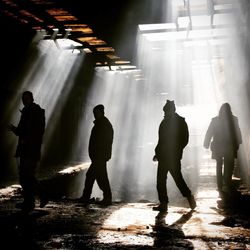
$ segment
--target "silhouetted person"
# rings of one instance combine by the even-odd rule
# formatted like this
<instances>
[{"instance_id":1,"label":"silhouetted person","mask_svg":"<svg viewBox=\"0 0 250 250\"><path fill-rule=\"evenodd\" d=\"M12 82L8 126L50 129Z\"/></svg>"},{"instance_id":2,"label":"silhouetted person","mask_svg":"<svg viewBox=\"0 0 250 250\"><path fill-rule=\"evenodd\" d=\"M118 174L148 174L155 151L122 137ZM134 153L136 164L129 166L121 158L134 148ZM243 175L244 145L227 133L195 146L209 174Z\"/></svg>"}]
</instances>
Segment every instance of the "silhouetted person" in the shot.
<instances>
[{"instance_id":1,"label":"silhouetted person","mask_svg":"<svg viewBox=\"0 0 250 250\"><path fill-rule=\"evenodd\" d=\"M158 143L155 149L155 155L153 159L154 161L158 160L157 181L157 186L158 196L160 204L152 209L162 211L167 211L169 202L167 192L167 187L166 182L168 171L171 174L176 184L183 196L187 198L191 209L195 209L196 205L195 199L183 178L181 171L181 161L184 147L187 145L189 138L188 126L187 125L184 118L178 115L175 111L176 110L175 106L174 101L167 101L163 109L165 115L159 127L159 136Z\"/></svg>"},{"instance_id":2,"label":"silhouetted person","mask_svg":"<svg viewBox=\"0 0 250 250\"><path fill-rule=\"evenodd\" d=\"M20 184L22 188L23 199L23 203L17 204L17 207L22 209L23 211L28 212L32 211L35 206L35 197L37 194L41 195L39 186L36 177L36 172L37 164L41 157L41 147L44 133L45 129L45 110L41 108L38 104L34 103L33 94L29 91L25 91L22 95L22 100L24 107L21 111L20 109L21 115L20 120L17 127L11 124L9 126L9 130L13 132L18 138L18 142L16 150L15 157L19 158L19 164L18 168L19 172L19 178ZM41 196L41 207L47 203L46 198Z\"/></svg>"},{"instance_id":3,"label":"silhouetted person","mask_svg":"<svg viewBox=\"0 0 250 250\"><path fill-rule=\"evenodd\" d=\"M231 108L228 103L224 103L221 107L218 116L214 117L211 121L205 136L204 143L204 147L208 149L209 145L212 152L212 159L216 159L216 167L217 183L218 191L222 191L223 183L224 183L226 187L231 188L231 184L234 167L234 161L237 156L237 152L242 141L241 133L238 122L238 118L232 114ZM222 173L222 168L224 162L224 176Z\"/></svg>"},{"instance_id":4,"label":"silhouetted person","mask_svg":"<svg viewBox=\"0 0 250 250\"><path fill-rule=\"evenodd\" d=\"M91 133L89 143L89 156L91 160L91 164L86 174L85 185L81 199L84 204L86 205L90 202L90 198L95 180L96 180L99 187L103 192L103 199L99 204L106 205L110 205L112 201L112 195L109 181L107 171L107 161L111 160L112 150L113 136L114 132L111 124L104 114L104 105L100 104L94 107L93 112L95 118L93 127Z\"/></svg>"}]
</instances>

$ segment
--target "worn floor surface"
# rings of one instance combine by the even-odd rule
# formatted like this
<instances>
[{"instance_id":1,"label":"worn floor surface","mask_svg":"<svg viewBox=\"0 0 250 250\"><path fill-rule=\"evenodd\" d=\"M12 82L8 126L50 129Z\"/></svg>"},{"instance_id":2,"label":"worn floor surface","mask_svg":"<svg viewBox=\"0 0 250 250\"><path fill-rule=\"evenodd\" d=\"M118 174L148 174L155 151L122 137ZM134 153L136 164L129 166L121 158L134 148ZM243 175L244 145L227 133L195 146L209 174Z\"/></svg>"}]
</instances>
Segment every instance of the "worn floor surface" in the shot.
<instances>
[{"instance_id":1,"label":"worn floor surface","mask_svg":"<svg viewBox=\"0 0 250 250\"><path fill-rule=\"evenodd\" d=\"M86 208L79 202L73 199L54 199L42 210L37 202L37 208L30 214L22 214L14 205L21 200L19 185L14 185L0 189L0 241L4 249L80 249L206 249L250 249L250 191L238 180L237 191L229 193L224 192L220 197L214 185L200 178L199 188L196 194L197 208L193 211L189 210L185 198L179 205L170 204L168 213L164 214L152 210L153 202L136 202L132 203L114 202L110 207L101 207L95 203Z\"/></svg>"}]
</instances>

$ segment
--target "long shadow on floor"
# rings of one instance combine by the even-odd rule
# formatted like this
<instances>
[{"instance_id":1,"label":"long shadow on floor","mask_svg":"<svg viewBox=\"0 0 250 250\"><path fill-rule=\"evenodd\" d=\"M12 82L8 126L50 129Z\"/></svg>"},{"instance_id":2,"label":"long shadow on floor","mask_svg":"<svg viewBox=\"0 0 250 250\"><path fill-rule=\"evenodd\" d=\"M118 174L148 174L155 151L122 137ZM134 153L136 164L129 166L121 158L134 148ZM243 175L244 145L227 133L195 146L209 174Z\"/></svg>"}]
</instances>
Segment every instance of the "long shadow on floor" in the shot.
<instances>
[{"instance_id":1,"label":"long shadow on floor","mask_svg":"<svg viewBox=\"0 0 250 250\"><path fill-rule=\"evenodd\" d=\"M220 194L220 198L222 198L217 201L218 207L219 208L214 208L217 212L225 217L221 222L214 223L214 224L225 225L223 226L234 227L238 226L236 227L250 228L250 209L249 211L250 203L250 194L244 194L239 191L235 189L225 192L221 192Z\"/></svg>"},{"instance_id":2,"label":"long shadow on floor","mask_svg":"<svg viewBox=\"0 0 250 250\"><path fill-rule=\"evenodd\" d=\"M182 226L192 217L193 211L193 210L190 211L184 214L176 221L173 224L169 225L166 224L165 221L167 214L166 212L159 212L156 217L155 220L155 225L153 228L152 236L154 237L154 247L159 248L157 247L161 248L163 246L167 246L169 250L170 249L175 249L179 248L184 249L194 249L194 247L192 243L185 238L185 235L182 229Z\"/></svg>"}]
</instances>

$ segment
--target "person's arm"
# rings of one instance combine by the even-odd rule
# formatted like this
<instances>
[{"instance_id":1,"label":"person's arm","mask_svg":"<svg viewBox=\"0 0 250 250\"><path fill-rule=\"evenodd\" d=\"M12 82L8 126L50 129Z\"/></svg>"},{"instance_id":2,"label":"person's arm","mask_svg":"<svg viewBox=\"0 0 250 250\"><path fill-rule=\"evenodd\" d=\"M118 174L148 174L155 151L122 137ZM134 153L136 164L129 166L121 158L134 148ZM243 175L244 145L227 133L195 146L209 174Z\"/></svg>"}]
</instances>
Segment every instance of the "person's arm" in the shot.
<instances>
[{"instance_id":1,"label":"person's arm","mask_svg":"<svg viewBox=\"0 0 250 250\"><path fill-rule=\"evenodd\" d=\"M211 140L213 136L213 121L211 121L209 125L208 129L206 133L203 145L206 149L208 149L210 145Z\"/></svg>"},{"instance_id":2,"label":"person's arm","mask_svg":"<svg viewBox=\"0 0 250 250\"><path fill-rule=\"evenodd\" d=\"M242 136L238 121L238 118L236 118L235 126L236 138L238 146L240 144L242 144Z\"/></svg>"},{"instance_id":3,"label":"person's arm","mask_svg":"<svg viewBox=\"0 0 250 250\"><path fill-rule=\"evenodd\" d=\"M8 128L8 130L12 132L16 135L17 135L17 127L12 124L9 124L7 128Z\"/></svg>"},{"instance_id":4,"label":"person's arm","mask_svg":"<svg viewBox=\"0 0 250 250\"><path fill-rule=\"evenodd\" d=\"M160 137L161 139L162 122L159 127L158 134L158 142L155 148L155 155L153 157L153 161L158 161L159 157L161 140Z\"/></svg>"},{"instance_id":5,"label":"person's arm","mask_svg":"<svg viewBox=\"0 0 250 250\"><path fill-rule=\"evenodd\" d=\"M103 135L104 135L103 141L104 143L103 148L104 146L103 150L105 151L105 157L107 161L111 159L112 153L112 146L113 142L114 132L112 125L110 123L106 123L104 127L104 131Z\"/></svg>"},{"instance_id":6,"label":"person's arm","mask_svg":"<svg viewBox=\"0 0 250 250\"><path fill-rule=\"evenodd\" d=\"M17 126L12 125L14 124L9 124L8 126L8 130L12 132L17 136L20 136L22 134L22 130L24 129L22 129L24 122L23 112L24 111L20 110L21 116L19 122Z\"/></svg>"},{"instance_id":7,"label":"person's arm","mask_svg":"<svg viewBox=\"0 0 250 250\"><path fill-rule=\"evenodd\" d=\"M183 128L183 148L188 144L189 138L189 132L187 124L185 120L184 119Z\"/></svg>"},{"instance_id":8,"label":"person's arm","mask_svg":"<svg viewBox=\"0 0 250 250\"><path fill-rule=\"evenodd\" d=\"M21 132L22 129L21 129L23 122L23 117L21 116L20 120L17 126L12 125L14 124L9 124L8 126L8 130L12 132L17 136L19 136Z\"/></svg>"}]
</instances>

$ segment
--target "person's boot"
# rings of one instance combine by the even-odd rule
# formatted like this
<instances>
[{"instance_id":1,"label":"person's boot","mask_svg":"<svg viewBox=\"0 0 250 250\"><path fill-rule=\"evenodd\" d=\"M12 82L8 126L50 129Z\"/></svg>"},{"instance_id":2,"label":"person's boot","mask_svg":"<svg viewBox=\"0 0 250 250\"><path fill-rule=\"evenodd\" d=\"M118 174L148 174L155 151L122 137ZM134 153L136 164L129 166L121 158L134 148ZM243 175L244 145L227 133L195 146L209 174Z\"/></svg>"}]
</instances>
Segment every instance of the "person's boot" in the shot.
<instances>
[{"instance_id":1,"label":"person's boot","mask_svg":"<svg viewBox=\"0 0 250 250\"><path fill-rule=\"evenodd\" d=\"M84 207L88 207L89 206L91 202L94 202L92 201L96 199L95 198L89 199L87 199L82 196L78 199L76 200L84 206Z\"/></svg>"},{"instance_id":2,"label":"person's boot","mask_svg":"<svg viewBox=\"0 0 250 250\"><path fill-rule=\"evenodd\" d=\"M104 198L104 199L98 202L97 204L103 206L108 206L112 205L112 200L110 199Z\"/></svg>"},{"instance_id":3,"label":"person's boot","mask_svg":"<svg viewBox=\"0 0 250 250\"><path fill-rule=\"evenodd\" d=\"M23 203L18 203L16 204L16 208L20 209L23 211L21 212L27 213L32 212L34 210L35 206L34 202L21 202Z\"/></svg>"},{"instance_id":4,"label":"person's boot","mask_svg":"<svg viewBox=\"0 0 250 250\"><path fill-rule=\"evenodd\" d=\"M197 205L195 199L193 195L189 195L191 196L187 197L189 204L189 205L192 210L196 208Z\"/></svg>"},{"instance_id":5,"label":"person's boot","mask_svg":"<svg viewBox=\"0 0 250 250\"><path fill-rule=\"evenodd\" d=\"M158 206L154 206L153 209L154 211L167 212L168 210L168 203L164 202L162 204L161 202Z\"/></svg>"},{"instance_id":6,"label":"person's boot","mask_svg":"<svg viewBox=\"0 0 250 250\"><path fill-rule=\"evenodd\" d=\"M47 196L44 195L40 197L40 208L43 208L48 204L49 200Z\"/></svg>"}]
</instances>

